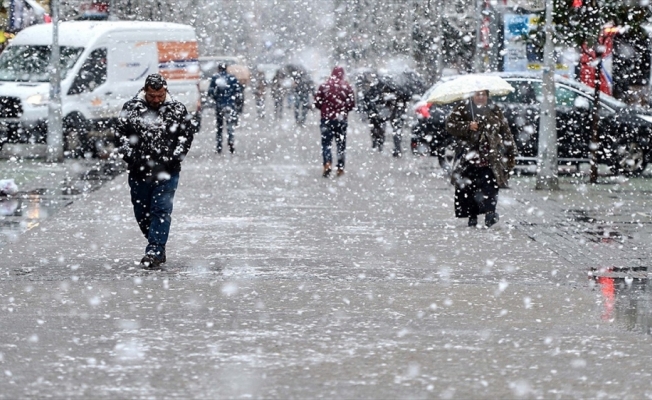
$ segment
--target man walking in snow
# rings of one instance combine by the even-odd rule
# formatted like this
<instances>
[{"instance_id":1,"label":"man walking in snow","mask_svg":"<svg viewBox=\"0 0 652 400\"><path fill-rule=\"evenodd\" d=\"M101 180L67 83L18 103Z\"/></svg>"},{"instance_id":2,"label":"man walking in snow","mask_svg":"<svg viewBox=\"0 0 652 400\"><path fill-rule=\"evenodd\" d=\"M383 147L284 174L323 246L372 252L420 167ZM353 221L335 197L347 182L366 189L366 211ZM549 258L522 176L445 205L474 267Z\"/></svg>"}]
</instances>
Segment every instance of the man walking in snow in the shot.
<instances>
[{"instance_id":1,"label":"man walking in snow","mask_svg":"<svg viewBox=\"0 0 652 400\"><path fill-rule=\"evenodd\" d=\"M208 92L208 95L214 99L216 110L216 149L217 153L222 153L222 128L225 124L228 137L227 142L231 153L235 152L234 143L234 128L238 121L238 115L242 110L244 98L243 93L243 89L236 77L228 73L226 64L220 63L218 66L218 73L212 77Z\"/></svg>"},{"instance_id":2,"label":"man walking in snow","mask_svg":"<svg viewBox=\"0 0 652 400\"><path fill-rule=\"evenodd\" d=\"M160 74L151 74L146 79L144 86L135 97L125 103L119 117L116 133L118 142L118 154L127 162L129 174L128 180L135 217L140 229L148 241L141 263L142 268L156 269L166 262L166 245L170 228L174 194L177 188L181 164L189 150L198 126L197 122L190 116L183 104L172 99L167 90L167 81Z\"/></svg>"},{"instance_id":3,"label":"man walking in snow","mask_svg":"<svg viewBox=\"0 0 652 400\"><path fill-rule=\"evenodd\" d=\"M348 124L347 118L350 111L354 109L355 105L354 93L349 83L344 78L344 69L341 67L334 67L331 75L327 81L320 86L315 96L314 106L321 110L321 121L320 126L322 143L323 163L323 177L329 177L332 167L332 155L331 151L333 138L335 140L337 148L337 176L344 175L346 143L346 136Z\"/></svg>"}]
</instances>

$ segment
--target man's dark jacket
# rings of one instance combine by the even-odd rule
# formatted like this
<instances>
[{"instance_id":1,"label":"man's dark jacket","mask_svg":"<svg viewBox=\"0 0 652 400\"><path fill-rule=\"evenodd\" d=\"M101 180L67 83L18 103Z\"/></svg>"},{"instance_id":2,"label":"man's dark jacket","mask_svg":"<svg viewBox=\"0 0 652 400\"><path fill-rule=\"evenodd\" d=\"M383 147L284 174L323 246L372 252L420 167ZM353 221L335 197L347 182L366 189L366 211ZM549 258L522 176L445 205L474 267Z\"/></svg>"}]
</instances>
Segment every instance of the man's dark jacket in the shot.
<instances>
[{"instance_id":1,"label":"man's dark jacket","mask_svg":"<svg viewBox=\"0 0 652 400\"><path fill-rule=\"evenodd\" d=\"M122 155L128 166L130 176L135 178L152 179L160 179L159 173L178 173L181 169L181 162L185 157L189 150L198 127L198 123L187 111L183 104L172 99L168 93L164 103L157 109L151 108L145 100L145 94L142 90L138 95L125 103L119 117L116 132L118 143L118 153Z\"/></svg>"},{"instance_id":2,"label":"man's dark jacket","mask_svg":"<svg viewBox=\"0 0 652 400\"><path fill-rule=\"evenodd\" d=\"M208 91L208 95L214 99L217 109L230 108L241 114L243 108L244 100L243 88L235 76L226 72L220 72L211 78L211 80Z\"/></svg>"}]
</instances>

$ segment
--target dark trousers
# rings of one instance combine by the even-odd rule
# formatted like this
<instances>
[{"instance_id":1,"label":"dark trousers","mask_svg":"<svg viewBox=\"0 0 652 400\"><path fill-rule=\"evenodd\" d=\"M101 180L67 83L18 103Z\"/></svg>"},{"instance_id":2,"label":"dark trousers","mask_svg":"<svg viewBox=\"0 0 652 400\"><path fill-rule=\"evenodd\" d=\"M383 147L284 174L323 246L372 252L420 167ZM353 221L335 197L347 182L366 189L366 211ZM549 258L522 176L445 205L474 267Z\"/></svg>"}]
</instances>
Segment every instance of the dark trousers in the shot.
<instances>
[{"instance_id":1,"label":"dark trousers","mask_svg":"<svg viewBox=\"0 0 652 400\"><path fill-rule=\"evenodd\" d=\"M237 114L233 108L229 107L216 107L216 148L221 151L222 147L222 132L224 124L228 135L227 142L231 147L234 143L234 128L237 123L238 118Z\"/></svg>"},{"instance_id":2,"label":"dark trousers","mask_svg":"<svg viewBox=\"0 0 652 400\"><path fill-rule=\"evenodd\" d=\"M491 212L495 212L499 190L498 185L493 172L490 167L478 167L470 164L466 169L462 175L466 184L462 187L456 187L455 194L455 213L457 218L465 218Z\"/></svg>"},{"instance_id":3,"label":"dark trousers","mask_svg":"<svg viewBox=\"0 0 652 400\"><path fill-rule=\"evenodd\" d=\"M346 133L348 124L346 120L342 121L338 120L330 120L322 119L320 125L322 144L323 162L324 166L327 163L332 164L332 151L331 153L333 139L334 139L337 147L337 156L338 160L337 167L339 169L344 169L345 163L346 141Z\"/></svg>"},{"instance_id":4,"label":"dark trousers","mask_svg":"<svg viewBox=\"0 0 652 400\"><path fill-rule=\"evenodd\" d=\"M372 143L372 148L376 148L380 151L383 150L385 139L385 130L388 121L376 118L370 119ZM393 132L394 152L397 153L401 153L403 119L396 119L388 120Z\"/></svg>"},{"instance_id":5,"label":"dark trousers","mask_svg":"<svg viewBox=\"0 0 652 400\"><path fill-rule=\"evenodd\" d=\"M296 122L300 125L304 125L306 120L307 113L309 106L309 95L301 93L295 95L295 118Z\"/></svg>"},{"instance_id":6,"label":"dark trousers","mask_svg":"<svg viewBox=\"0 0 652 400\"><path fill-rule=\"evenodd\" d=\"M260 120L265 118L265 100L264 95L259 95L257 96L256 97L256 104L257 116Z\"/></svg>"},{"instance_id":7,"label":"dark trousers","mask_svg":"<svg viewBox=\"0 0 652 400\"><path fill-rule=\"evenodd\" d=\"M282 95L275 95L277 96L273 96L274 107L275 111L275 116L276 120L280 120L282 118L284 105L284 96Z\"/></svg>"},{"instance_id":8,"label":"dark trousers","mask_svg":"<svg viewBox=\"0 0 652 400\"><path fill-rule=\"evenodd\" d=\"M131 201L134 208L135 217L143 235L147 238L148 242L146 249L146 253L153 253L160 258L165 252L165 248L168 238L171 222L171 215L173 208L173 199L178 185L179 177L179 172L171 174L170 179L162 180L148 180L130 177L128 181L130 187Z\"/></svg>"}]
</instances>

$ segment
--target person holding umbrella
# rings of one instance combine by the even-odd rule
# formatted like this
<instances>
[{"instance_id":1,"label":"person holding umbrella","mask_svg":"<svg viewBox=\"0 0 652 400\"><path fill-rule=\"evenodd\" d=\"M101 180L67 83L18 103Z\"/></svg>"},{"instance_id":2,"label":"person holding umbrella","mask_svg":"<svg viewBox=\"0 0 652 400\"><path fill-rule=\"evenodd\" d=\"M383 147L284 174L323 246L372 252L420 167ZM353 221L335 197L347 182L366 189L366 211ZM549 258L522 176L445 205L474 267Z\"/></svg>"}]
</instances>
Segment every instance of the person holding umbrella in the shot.
<instances>
[{"instance_id":1,"label":"person holding umbrella","mask_svg":"<svg viewBox=\"0 0 652 400\"><path fill-rule=\"evenodd\" d=\"M446 122L446 131L458 140L460 154L459 161L451 173L451 181L455 187L455 213L457 218L468 218L468 226L474 228L477 224L478 215L485 214L485 226L490 227L499 221L499 215L496 210L499 189L508 187L508 180L515 164L516 150L512 134L500 108L489 100L490 90L479 90L474 92L471 99L456 107L449 116Z\"/></svg>"}]
</instances>

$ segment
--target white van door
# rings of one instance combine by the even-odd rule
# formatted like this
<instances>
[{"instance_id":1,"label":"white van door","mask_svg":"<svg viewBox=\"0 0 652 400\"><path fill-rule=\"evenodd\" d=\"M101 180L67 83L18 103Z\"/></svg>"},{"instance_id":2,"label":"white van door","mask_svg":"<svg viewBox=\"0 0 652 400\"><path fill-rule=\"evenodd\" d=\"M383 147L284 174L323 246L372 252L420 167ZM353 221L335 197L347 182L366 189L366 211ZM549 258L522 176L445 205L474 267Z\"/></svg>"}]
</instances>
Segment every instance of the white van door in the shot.
<instances>
[{"instance_id":1,"label":"white van door","mask_svg":"<svg viewBox=\"0 0 652 400\"><path fill-rule=\"evenodd\" d=\"M66 94L66 113L76 112L80 112L88 119L100 119L104 118L108 111L108 105L105 100L110 92L110 90L107 80L107 47L101 47L91 51L76 74Z\"/></svg>"},{"instance_id":2,"label":"white van door","mask_svg":"<svg viewBox=\"0 0 652 400\"><path fill-rule=\"evenodd\" d=\"M120 41L109 49L109 79L111 90L110 102L112 111L112 116L117 117L125 102L137 95L138 91L142 88L146 77L150 74L158 72L158 54L156 42L142 41Z\"/></svg>"}]
</instances>

